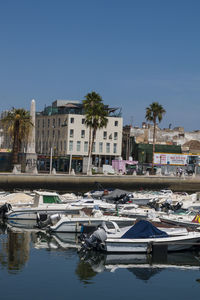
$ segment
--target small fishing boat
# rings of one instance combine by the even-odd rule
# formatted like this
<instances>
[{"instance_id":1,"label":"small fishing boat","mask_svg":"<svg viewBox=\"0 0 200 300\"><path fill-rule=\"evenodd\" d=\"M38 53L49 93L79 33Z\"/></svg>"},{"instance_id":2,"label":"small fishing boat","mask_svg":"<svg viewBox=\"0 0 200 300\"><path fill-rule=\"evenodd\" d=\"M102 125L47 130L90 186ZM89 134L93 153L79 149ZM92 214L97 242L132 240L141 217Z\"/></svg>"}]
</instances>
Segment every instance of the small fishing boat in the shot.
<instances>
[{"instance_id":1,"label":"small fishing boat","mask_svg":"<svg viewBox=\"0 0 200 300\"><path fill-rule=\"evenodd\" d=\"M8 203L4 204L0 209L1 212L2 210L3 217L7 219L18 219L33 220L37 220L38 216L38 215L42 214L49 215L57 213L65 213L65 214L69 213L74 214L78 213L81 208L77 206L72 208L71 204L67 204L62 202L58 194L54 192L47 192L35 191L33 202L27 205L15 205L13 206Z\"/></svg>"},{"instance_id":2,"label":"small fishing boat","mask_svg":"<svg viewBox=\"0 0 200 300\"><path fill-rule=\"evenodd\" d=\"M191 211L188 211L188 214L183 215L171 214L167 216L161 216L160 218L161 222L167 223L168 224L181 226L193 228L197 229L200 228L200 215L199 213L195 214Z\"/></svg>"},{"instance_id":3,"label":"small fishing boat","mask_svg":"<svg viewBox=\"0 0 200 300\"><path fill-rule=\"evenodd\" d=\"M108 215L103 215L101 211L100 210L95 213L94 214L89 216L80 211L80 215L61 215L59 220L53 225L48 227L51 232L73 232L78 233L82 232L83 225L89 225L93 227L93 229L98 226L102 224L102 222L108 222L108 223L113 221L117 223L119 227L123 227L133 225L135 221L135 219L131 218L123 217Z\"/></svg>"},{"instance_id":4,"label":"small fishing boat","mask_svg":"<svg viewBox=\"0 0 200 300\"><path fill-rule=\"evenodd\" d=\"M149 222L145 220L140 220L127 231L119 238L109 238L104 229L99 227L88 239L86 239L82 246L82 249L95 249L100 250L111 253L149 253L159 251L167 252L174 251L180 251L188 249L196 245L200 245L200 233L196 232L188 232L187 234L177 235L171 235L165 231L159 229Z\"/></svg>"}]
</instances>

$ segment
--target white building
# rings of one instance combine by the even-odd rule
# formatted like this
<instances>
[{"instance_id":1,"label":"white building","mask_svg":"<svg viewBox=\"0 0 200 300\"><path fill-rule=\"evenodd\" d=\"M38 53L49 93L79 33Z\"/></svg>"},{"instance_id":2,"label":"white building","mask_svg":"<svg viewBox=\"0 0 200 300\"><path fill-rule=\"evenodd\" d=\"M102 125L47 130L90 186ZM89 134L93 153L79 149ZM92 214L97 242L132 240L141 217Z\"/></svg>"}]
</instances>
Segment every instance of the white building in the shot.
<instances>
[{"instance_id":1,"label":"white building","mask_svg":"<svg viewBox=\"0 0 200 300\"><path fill-rule=\"evenodd\" d=\"M36 118L36 151L39 155L38 157L44 168L48 169L49 159L52 151L54 166L58 171L68 171L71 158L72 160L72 166L76 171L80 171L84 164L84 159L88 156L89 138L89 129L85 124L85 116L83 113L83 104L79 101L57 100L52 103L52 106L46 107L43 112L37 113ZM92 154L92 161L93 165L100 166L103 164L107 163L111 164L111 160L121 156L123 119L122 118L114 115L112 110L108 119L107 127L97 131Z\"/></svg>"}]
</instances>

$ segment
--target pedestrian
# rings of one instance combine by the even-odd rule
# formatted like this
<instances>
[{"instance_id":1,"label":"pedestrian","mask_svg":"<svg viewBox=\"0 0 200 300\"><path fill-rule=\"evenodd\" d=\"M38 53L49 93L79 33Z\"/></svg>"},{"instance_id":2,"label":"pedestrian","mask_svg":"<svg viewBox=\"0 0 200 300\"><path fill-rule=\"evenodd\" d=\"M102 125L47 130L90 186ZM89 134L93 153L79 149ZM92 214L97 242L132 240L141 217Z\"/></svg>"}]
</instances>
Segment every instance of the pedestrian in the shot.
<instances>
[{"instance_id":1,"label":"pedestrian","mask_svg":"<svg viewBox=\"0 0 200 300\"><path fill-rule=\"evenodd\" d=\"M180 178L181 177L183 172L183 170L180 166L179 173Z\"/></svg>"}]
</instances>

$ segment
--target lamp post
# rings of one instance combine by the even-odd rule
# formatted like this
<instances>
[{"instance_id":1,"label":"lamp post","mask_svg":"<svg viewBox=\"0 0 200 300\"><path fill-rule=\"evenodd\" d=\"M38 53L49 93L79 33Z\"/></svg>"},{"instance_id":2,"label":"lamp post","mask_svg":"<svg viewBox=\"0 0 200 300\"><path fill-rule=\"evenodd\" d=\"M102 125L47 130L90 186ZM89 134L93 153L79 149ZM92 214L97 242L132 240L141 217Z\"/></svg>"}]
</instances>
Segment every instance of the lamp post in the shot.
<instances>
[{"instance_id":1,"label":"lamp post","mask_svg":"<svg viewBox=\"0 0 200 300\"><path fill-rule=\"evenodd\" d=\"M55 128L53 125L53 141L51 145L50 152L50 174L52 174L52 162L53 150L55 139L55 133L54 128Z\"/></svg>"},{"instance_id":2,"label":"lamp post","mask_svg":"<svg viewBox=\"0 0 200 300\"><path fill-rule=\"evenodd\" d=\"M72 159L72 153L70 153L70 157L69 170L69 175L71 173Z\"/></svg>"}]
</instances>

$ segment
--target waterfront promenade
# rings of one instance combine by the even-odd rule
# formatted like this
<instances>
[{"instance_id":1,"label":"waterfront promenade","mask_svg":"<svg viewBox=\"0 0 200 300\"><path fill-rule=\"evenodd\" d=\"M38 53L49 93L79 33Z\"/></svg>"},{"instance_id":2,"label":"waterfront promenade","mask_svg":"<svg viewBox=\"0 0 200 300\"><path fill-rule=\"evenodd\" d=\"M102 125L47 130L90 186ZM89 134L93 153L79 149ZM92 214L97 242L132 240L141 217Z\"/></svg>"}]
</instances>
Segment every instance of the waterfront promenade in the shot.
<instances>
[{"instance_id":1,"label":"waterfront promenade","mask_svg":"<svg viewBox=\"0 0 200 300\"><path fill-rule=\"evenodd\" d=\"M54 175L46 174L42 174L32 175L23 173L19 174L5 173L0 173L0 190L5 190L12 191L17 189L22 190L32 190L36 189L51 190L55 190L61 192L85 192L96 188L95 185L96 182L100 183L104 188L118 188L131 191L143 189L155 190L166 189L170 189L175 192L196 192L200 191L200 176L192 177L193 176L181 177L181 178L173 176L143 176L121 175L93 175L89 176L85 175L78 175L58 174Z\"/></svg>"}]
</instances>

